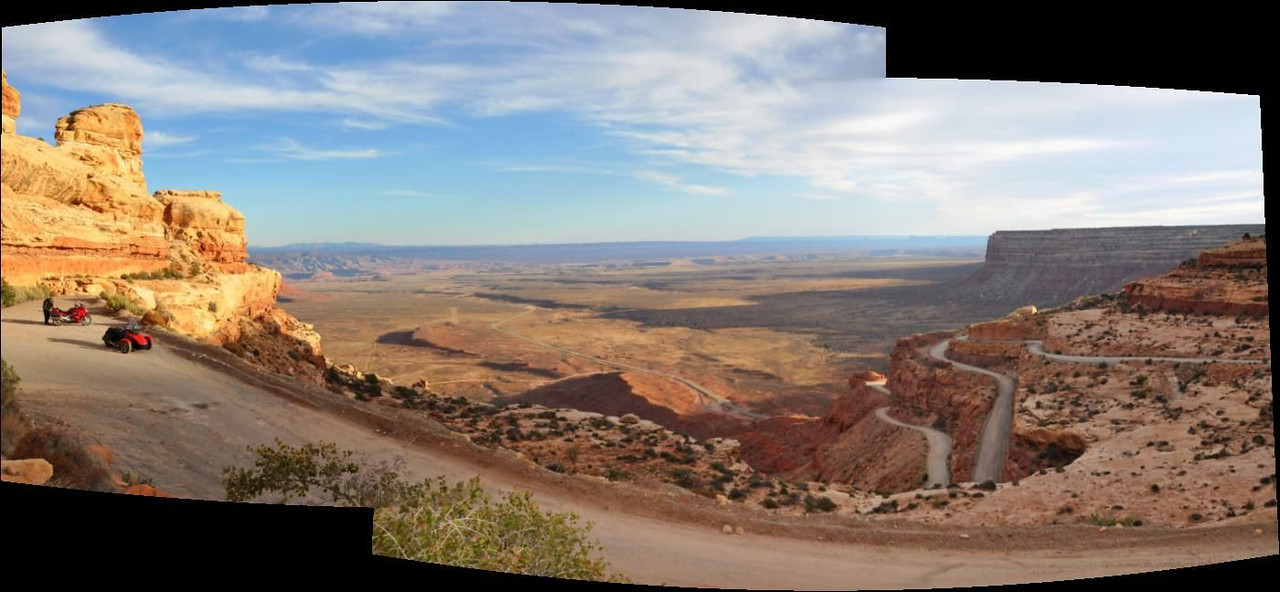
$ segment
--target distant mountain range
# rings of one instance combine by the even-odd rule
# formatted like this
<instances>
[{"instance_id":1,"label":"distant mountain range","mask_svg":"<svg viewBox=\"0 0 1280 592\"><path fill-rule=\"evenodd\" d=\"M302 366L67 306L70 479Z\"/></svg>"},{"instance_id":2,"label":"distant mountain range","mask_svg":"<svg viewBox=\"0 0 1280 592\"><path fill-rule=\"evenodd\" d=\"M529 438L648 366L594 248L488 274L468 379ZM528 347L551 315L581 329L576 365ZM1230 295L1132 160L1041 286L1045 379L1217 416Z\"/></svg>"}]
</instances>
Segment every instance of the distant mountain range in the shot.
<instances>
[{"instance_id":1,"label":"distant mountain range","mask_svg":"<svg viewBox=\"0 0 1280 592\"><path fill-rule=\"evenodd\" d=\"M659 264L670 260L691 259L698 263L711 263L716 258L757 258L805 259L840 254L874 257L901 255L957 257L977 260L983 257L987 236L938 237L922 236L826 236L822 237L755 237L732 241L645 241L563 244L445 246L382 245L369 243L307 243L268 247L249 247L251 261L279 270L294 279L319 272L347 275L370 272L407 271L459 265L496 264L591 264L624 262L632 264Z\"/></svg>"},{"instance_id":2,"label":"distant mountain range","mask_svg":"<svg viewBox=\"0 0 1280 592\"><path fill-rule=\"evenodd\" d=\"M300 243L269 247L249 247L250 254L314 253L356 255L372 254L402 257L461 260L560 257L584 257L587 261L602 258L673 258L700 256L725 256L749 253L880 249L930 249L964 247L985 247L988 236L816 236L812 237L751 237L733 241L645 241L500 245L385 245L373 243L348 242Z\"/></svg>"}]
</instances>

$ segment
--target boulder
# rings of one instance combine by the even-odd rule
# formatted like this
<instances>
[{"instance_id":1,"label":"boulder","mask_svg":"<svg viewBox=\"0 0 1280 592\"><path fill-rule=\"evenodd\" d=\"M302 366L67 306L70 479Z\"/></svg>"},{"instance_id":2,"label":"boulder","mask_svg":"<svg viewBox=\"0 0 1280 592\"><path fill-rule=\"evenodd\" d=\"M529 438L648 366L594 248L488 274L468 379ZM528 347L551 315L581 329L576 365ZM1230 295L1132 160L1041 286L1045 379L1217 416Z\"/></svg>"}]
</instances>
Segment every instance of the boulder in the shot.
<instances>
[{"instance_id":1,"label":"boulder","mask_svg":"<svg viewBox=\"0 0 1280 592\"><path fill-rule=\"evenodd\" d=\"M39 485L46 483L53 476L53 466L47 461L43 459L22 459L20 460L6 460L0 461L0 477L3 481Z\"/></svg>"}]
</instances>

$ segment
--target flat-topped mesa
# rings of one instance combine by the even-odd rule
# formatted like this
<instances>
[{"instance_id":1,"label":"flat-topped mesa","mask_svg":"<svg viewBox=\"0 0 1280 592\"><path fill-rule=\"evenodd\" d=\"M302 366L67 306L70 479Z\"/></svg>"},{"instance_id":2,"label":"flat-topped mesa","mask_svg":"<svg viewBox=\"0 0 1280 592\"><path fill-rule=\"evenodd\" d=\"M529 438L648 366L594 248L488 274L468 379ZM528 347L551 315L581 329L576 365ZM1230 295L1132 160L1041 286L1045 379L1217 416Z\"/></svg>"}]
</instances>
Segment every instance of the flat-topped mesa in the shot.
<instances>
[{"instance_id":1,"label":"flat-topped mesa","mask_svg":"<svg viewBox=\"0 0 1280 592\"><path fill-rule=\"evenodd\" d=\"M1119 291L1126 282L1160 274L1203 251L1240 238L1245 233L1259 234L1265 232L1265 225L1246 225L1163 226L1063 229L1036 231L998 231L989 237L984 265L958 286L957 295L969 299L1015 306L1033 303L1041 307L1056 306L1081 296Z\"/></svg>"},{"instance_id":2,"label":"flat-topped mesa","mask_svg":"<svg viewBox=\"0 0 1280 592\"><path fill-rule=\"evenodd\" d=\"M167 239L185 243L195 255L205 261L222 264L244 264L247 259L247 238L245 232L245 216L221 200L221 194L215 191L173 190L157 190L153 196L164 206L163 220Z\"/></svg>"},{"instance_id":3,"label":"flat-topped mesa","mask_svg":"<svg viewBox=\"0 0 1280 592\"><path fill-rule=\"evenodd\" d=\"M117 103L107 103L79 109L58 120L56 125L55 137L58 147L95 169L121 177L139 185L141 192L146 193L146 183L141 161L143 130L140 117L130 106Z\"/></svg>"},{"instance_id":4,"label":"flat-topped mesa","mask_svg":"<svg viewBox=\"0 0 1280 592\"><path fill-rule=\"evenodd\" d=\"M1206 250L1193 261L1187 262L1162 276L1135 281L1124 286L1125 301L1130 305L1171 312L1198 313L1267 317L1269 313L1265 239L1251 238L1234 242L1221 247Z\"/></svg>"},{"instance_id":5,"label":"flat-topped mesa","mask_svg":"<svg viewBox=\"0 0 1280 592\"><path fill-rule=\"evenodd\" d=\"M21 107L20 98L20 93L8 84L7 79L7 74L0 70L0 80L2 80L2 103L3 134L12 134L16 133L16 120L19 116Z\"/></svg>"}]
</instances>

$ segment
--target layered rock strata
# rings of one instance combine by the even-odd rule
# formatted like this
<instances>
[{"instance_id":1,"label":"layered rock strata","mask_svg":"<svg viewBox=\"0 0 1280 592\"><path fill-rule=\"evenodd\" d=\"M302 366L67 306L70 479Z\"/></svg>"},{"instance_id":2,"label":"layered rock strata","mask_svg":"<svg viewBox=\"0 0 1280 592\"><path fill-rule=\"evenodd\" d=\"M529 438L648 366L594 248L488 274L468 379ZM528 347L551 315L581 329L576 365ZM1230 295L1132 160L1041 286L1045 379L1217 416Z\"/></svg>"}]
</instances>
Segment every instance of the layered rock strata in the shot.
<instances>
[{"instance_id":1,"label":"layered rock strata","mask_svg":"<svg viewBox=\"0 0 1280 592\"><path fill-rule=\"evenodd\" d=\"M222 200L215 191L161 190L148 195L142 167L142 120L128 105L110 103L79 109L57 121L55 146L16 133L16 119L20 112L19 94L4 77L4 141L0 146L3 219L0 231L0 272L8 283L19 286L43 285L55 294L120 294L147 313L147 320L185 334L223 345L252 339L252 347L242 348L273 368L292 367L291 373L321 381L324 361L314 329L274 307L282 278L278 272L248 264L244 216ZM282 341L283 347L269 346L268 341Z\"/></svg>"}]
</instances>

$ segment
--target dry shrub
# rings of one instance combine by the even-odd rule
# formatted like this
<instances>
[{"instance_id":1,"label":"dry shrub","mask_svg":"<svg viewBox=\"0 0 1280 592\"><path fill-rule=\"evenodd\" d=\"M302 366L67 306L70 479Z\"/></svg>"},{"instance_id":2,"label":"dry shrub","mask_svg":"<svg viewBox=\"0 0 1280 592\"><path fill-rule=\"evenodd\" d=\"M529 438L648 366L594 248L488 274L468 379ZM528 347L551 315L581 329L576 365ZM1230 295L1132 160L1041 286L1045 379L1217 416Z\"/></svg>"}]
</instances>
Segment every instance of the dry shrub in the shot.
<instances>
[{"instance_id":1,"label":"dry shrub","mask_svg":"<svg viewBox=\"0 0 1280 592\"><path fill-rule=\"evenodd\" d=\"M74 434L55 427L41 426L26 433L17 444L14 451L14 458L42 458L54 466L54 476L47 484L56 486L95 491L116 491L109 472L100 459L88 452L83 440Z\"/></svg>"},{"instance_id":2,"label":"dry shrub","mask_svg":"<svg viewBox=\"0 0 1280 592\"><path fill-rule=\"evenodd\" d=\"M5 361L0 358L0 374L0 384L4 393L0 399L0 453L7 458L13 458L13 452L18 442L30 427L29 422L22 410L17 394L17 389L20 379L11 366Z\"/></svg>"}]
</instances>

